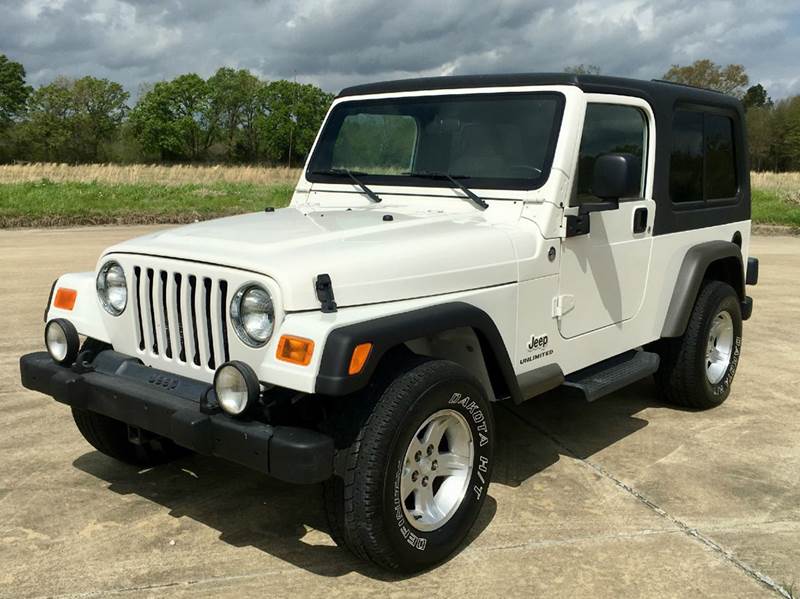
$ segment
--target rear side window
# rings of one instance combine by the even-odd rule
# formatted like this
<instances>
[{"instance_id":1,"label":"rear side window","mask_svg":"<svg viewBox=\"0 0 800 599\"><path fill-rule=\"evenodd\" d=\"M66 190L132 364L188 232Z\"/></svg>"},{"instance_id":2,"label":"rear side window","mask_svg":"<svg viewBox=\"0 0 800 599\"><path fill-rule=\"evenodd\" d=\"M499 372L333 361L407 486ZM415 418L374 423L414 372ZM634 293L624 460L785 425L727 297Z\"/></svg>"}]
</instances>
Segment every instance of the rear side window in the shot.
<instances>
[{"instance_id":1,"label":"rear side window","mask_svg":"<svg viewBox=\"0 0 800 599\"><path fill-rule=\"evenodd\" d=\"M733 122L729 117L709 114L705 116L705 139L706 157L705 180L705 197L710 200L734 197L737 193L736 170L733 135Z\"/></svg>"},{"instance_id":2,"label":"rear side window","mask_svg":"<svg viewBox=\"0 0 800 599\"><path fill-rule=\"evenodd\" d=\"M620 153L630 154L638 158L638 179L642 181L642 167L647 139L647 126L645 114L638 108L624 105L602 104L589 104L587 107L579 154L576 203L591 202L598 200L591 192L592 177L595 163L598 157L605 154ZM641 185L638 193L641 195Z\"/></svg>"},{"instance_id":3,"label":"rear side window","mask_svg":"<svg viewBox=\"0 0 800 599\"><path fill-rule=\"evenodd\" d=\"M699 112L677 111L674 116L673 123L673 144L671 158L670 183L670 193L674 202L703 201L703 175L704 161L703 138L703 114Z\"/></svg>"},{"instance_id":4,"label":"rear side window","mask_svg":"<svg viewBox=\"0 0 800 599\"><path fill-rule=\"evenodd\" d=\"M733 121L727 116L696 111L677 110L673 118L673 141L670 164L670 193L673 203L701 202L709 200L730 199L737 195L737 176L734 144Z\"/></svg>"}]
</instances>

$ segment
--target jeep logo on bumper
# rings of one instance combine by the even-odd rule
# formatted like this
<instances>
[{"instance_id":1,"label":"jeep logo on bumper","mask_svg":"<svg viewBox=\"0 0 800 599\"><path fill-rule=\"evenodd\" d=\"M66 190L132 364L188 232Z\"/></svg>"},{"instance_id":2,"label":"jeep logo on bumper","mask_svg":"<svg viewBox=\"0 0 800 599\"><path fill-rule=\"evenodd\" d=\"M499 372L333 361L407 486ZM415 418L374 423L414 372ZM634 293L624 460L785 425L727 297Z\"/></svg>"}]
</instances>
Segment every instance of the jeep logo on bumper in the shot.
<instances>
[{"instance_id":1,"label":"jeep logo on bumper","mask_svg":"<svg viewBox=\"0 0 800 599\"><path fill-rule=\"evenodd\" d=\"M157 375L153 375L148 378L148 383L165 388L166 389L173 390L177 387L179 383L179 379L167 375L159 374Z\"/></svg>"}]
</instances>

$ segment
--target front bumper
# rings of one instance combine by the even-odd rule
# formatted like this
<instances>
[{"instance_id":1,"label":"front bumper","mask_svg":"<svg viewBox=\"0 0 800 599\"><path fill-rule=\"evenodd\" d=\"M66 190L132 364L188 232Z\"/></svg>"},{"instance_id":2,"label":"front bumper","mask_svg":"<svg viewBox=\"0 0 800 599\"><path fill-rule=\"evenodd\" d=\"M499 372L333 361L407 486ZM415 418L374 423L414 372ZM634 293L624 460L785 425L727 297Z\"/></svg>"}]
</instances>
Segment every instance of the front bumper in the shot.
<instances>
[{"instance_id":1,"label":"front bumper","mask_svg":"<svg viewBox=\"0 0 800 599\"><path fill-rule=\"evenodd\" d=\"M332 475L334 445L331 437L310 429L271 425L256 421L237 420L222 413L203 413L200 408L201 400L212 388L207 383L144 366L135 358L109 350L98 354L91 363L78 369L61 366L55 363L46 351L25 355L20 360L21 381L26 388L44 393L65 404L104 415L167 438L180 445L203 455L211 455L232 461L282 480L295 483L314 483L324 481Z\"/></svg>"}]
</instances>

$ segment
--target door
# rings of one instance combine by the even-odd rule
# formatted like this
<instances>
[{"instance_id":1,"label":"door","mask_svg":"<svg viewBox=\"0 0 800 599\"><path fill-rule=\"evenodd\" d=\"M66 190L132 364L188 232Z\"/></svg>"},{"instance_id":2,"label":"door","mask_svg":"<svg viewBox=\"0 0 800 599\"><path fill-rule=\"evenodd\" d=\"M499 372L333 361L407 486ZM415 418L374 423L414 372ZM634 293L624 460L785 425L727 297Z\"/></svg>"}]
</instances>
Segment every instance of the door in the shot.
<instances>
[{"instance_id":1,"label":"door","mask_svg":"<svg viewBox=\"0 0 800 599\"><path fill-rule=\"evenodd\" d=\"M609 326L623 328L623 324L637 313L643 301L649 269L655 204L652 200L652 165L654 153L654 118L646 102L633 98L592 94L586 96L588 100L570 204L570 208L601 201L592 195L592 179L595 162L600 155L620 153L631 154L641 159L639 193L629 198L620 198L619 208L591 213L589 233L563 238L560 279L560 293L555 307L561 336L570 338Z\"/></svg>"}]
</instances>

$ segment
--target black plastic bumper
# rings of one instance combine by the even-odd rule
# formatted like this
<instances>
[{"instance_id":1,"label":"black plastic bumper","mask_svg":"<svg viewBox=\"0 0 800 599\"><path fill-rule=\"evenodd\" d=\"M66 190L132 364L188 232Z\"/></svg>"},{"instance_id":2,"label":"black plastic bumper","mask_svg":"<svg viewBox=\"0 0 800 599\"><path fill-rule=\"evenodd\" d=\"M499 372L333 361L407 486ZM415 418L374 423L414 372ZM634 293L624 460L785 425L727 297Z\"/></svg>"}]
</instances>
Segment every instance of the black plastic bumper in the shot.
<instances>
[{"instance_id":1,"label":"black plastic bumper","mask_svg":"<svg viewBox=\"0 0 800 599\"><path fill-rule=\"evenodd\" d=\"M741 304L741 308L742 320L747 320L751 317L753 309L753 300L751 296L746 296L744 301Z\"/></svg>"},{"instance_id":2,"label":"black plastic bumper","mask_svg":"<svg viewBox=\"0 0 800 599\"><path fill-rule=\"evenodd\" d=\"M759 260L754 257L749 257L748 260L746 270L746 285L757 285L759 276Z\"/></svg>"},{"instance_id":3,"label":"black plastic bumper","mask_svg":"<svg viewBox=\"0 0 800 599\"><path fill-rule=\"evenodd\" d=\"M757 285L759 276L759 260L754 257L749 257L747 263L745 277L745 284L751 286ZM744 300L741 304L742 319L747 320L751 317L753 309L753 299L749 296L745 296Z\"/></svg>"},{"instance_id":4,"label":"black plastic bumper","mask_svg":"<svg viewBox=\"0 0 800 599\"><path fill-rule=\"evenodd\" d=\"M207 414L200 411L200 401L211 387L206 383L144 366L136 359L107 349L99 354L87 369L81 372L56 364L46 352L29 353L20 359L21 381L26 388L44 393L65 404L104 415L167 438L200 454L215 456L232 461L282 480L295 483L314 483L324 481L332 475L334 445L331 437L309 429L269 425L261 422L238 420L221 413Z\"/></svg>"}]
</instances>

